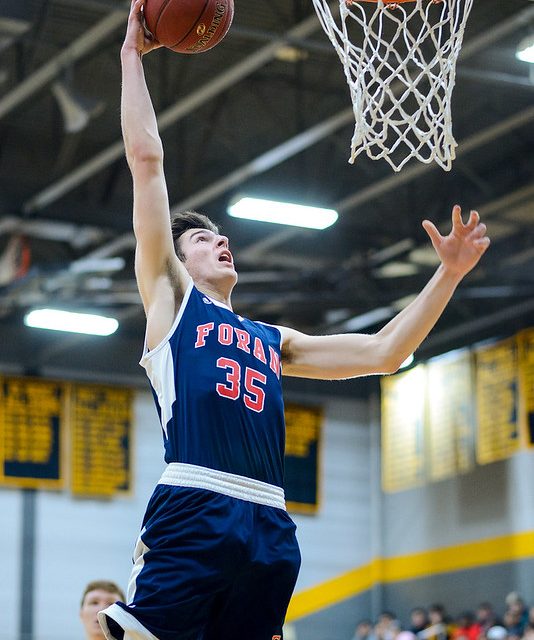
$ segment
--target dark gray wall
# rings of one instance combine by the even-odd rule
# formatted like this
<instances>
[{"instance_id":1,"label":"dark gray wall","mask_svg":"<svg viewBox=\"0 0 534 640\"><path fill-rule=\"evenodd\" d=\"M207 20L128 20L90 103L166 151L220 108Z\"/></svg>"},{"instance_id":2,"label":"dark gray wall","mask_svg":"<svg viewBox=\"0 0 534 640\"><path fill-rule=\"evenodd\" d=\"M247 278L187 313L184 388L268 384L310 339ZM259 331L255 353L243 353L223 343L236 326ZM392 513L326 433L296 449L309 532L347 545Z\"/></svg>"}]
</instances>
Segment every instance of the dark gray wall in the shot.
<instances>
[{"instance_id":1,"label":"dark gray wall","mask_svg":"<svg viewBox=\"0 0 534 640\"><path fill-rule=\"evenodd\" d=\"M371 609L371 592L368 591L354 598L345 601L294 623L297 640L352 640L357 622L362 618L369 617Z\"/></svg>"}]
</instances>

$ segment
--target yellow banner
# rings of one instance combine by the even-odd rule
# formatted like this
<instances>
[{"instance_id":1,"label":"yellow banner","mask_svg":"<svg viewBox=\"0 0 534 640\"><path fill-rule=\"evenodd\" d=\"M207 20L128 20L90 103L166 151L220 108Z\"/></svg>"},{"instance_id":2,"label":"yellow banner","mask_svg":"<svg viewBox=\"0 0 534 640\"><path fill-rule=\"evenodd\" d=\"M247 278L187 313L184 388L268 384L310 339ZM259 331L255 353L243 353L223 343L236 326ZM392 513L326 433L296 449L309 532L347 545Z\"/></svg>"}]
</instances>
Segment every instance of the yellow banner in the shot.
<instances>
[{"instance_id":1,"label":"yellow banner","mask_svg":"<svg viewBox=\"0 0 534 640\"><path fill-rule=\"evenodd\" d=\"M468 350L450 353L430 361L427 365L427 414L426 425L427 477L432 481L439 481L471 470L475 464L475 443L474 384L472 362L472 356Z\"/></svg>"},{"instance_id":2,"label":"yellow banner","mask_svg":"<svg viewBox=\"0 0 534 640\"><path fill-rule=\"evenodd\" d=\"M482 465L509 457L519 449L520 444L517 415L517 388L518 378L517 355L517 339L513 337L489 346L477 349L475 353L476 361L477 437L477 461Z\"/></svg>"},{"instance_id":3,"label":"yellow banner","mask_svg":"<svg viewBox=\"0 0 534 640\"><path fill-rule=\"evenodd\" d=\"M0 483L16 487L58 489L64 486L62 458L63 454L63 434L65 423L65 396L63 384L59 382L29 378L2 378L1 383L0 414Z\"/></svg>"},{"instance_id":4,"label":"yellow banner","mask_svg":"<svg viewBox=\"0 0 534 640\"><path fill-rule=\"evenodd\" d=\"M108 386L73 384L71 388L71 487L73 494L80 496L95 496L108 497L118 492L128 492L131 487L132 392L128 389Z\"/></svg>"},{"instance_id":5,"label":"yellow banner","mask_svg":"<svg viewBox=\"0 0 534 640\"><path fill-rule=\"evenodd\" d=\"M319 509L320 493L320 469L321 437L323 421L323 411L321 407L309 406L291 403L285 403L286 436L284 481L286 501L288 510L299 513L314 513Z\"/></svg>"},{"instance_id":6,"label":"yellow banner","mask_svg":"<svg viewBox=\"0 0 534 640\"><path fill-rule=\"evenodd\" d=\"M522 437L523 441L527 447L534 447L534 329L530 328L518 334L518 357L519 379L519 393L520 421Z\"/></svg>"},{"instance_id":7,"label":"yellow banner","mask_svg":"<svg viewBox=\"0 0 534 640\"><path fill-rule=\"evenodd\" d=\"M419 365L407 372L395 376L382 378L381 383L382 394L381 405L382 439L382 486L384 491L391 492L409 489L423 484L425 477L424 440L425 386L425 366Z\"/></svg>"}]
</instances>

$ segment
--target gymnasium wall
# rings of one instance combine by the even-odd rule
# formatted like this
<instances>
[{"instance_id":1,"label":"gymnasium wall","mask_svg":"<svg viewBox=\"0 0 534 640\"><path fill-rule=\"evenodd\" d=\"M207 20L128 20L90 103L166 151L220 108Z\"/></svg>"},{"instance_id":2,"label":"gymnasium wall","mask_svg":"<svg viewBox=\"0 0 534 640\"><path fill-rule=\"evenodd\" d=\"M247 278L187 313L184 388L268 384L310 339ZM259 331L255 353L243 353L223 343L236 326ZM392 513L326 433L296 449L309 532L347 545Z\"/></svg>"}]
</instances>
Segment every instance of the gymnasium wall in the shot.
<instances>
[{"instance_id":1,"label":"gymnasium wall","mask_svg":"<svg viewBox=\"0 0 534 640\"><path fill-rule=\"evenodd\" d=\"M326 395L286 391L286 400L323 405L325 413L321 466L322 470L321 506L317 516L294 515L304 562L288 617L291 630L297 640L350 640L357 619L376 615L383 607L395 610L403 619L414 604L443 601L453 612L487 598L499 605L507 591L517 587L529 600L534 601L534 487L531 476L534 453L522 452L509 460L478 468L468 475L396 494L381 494L379 471L379 423L376 397L367 402ZM19 640L22 549L23 508L33 504L35 511L35 563L34 640L71 640L84 637L78 615L80 594L88 580L105 577L126 587L132 550L147 500L163 468L160 430L149 392L138 392L135 403L135 495L104 501L74 499L66 492L38 492L33 495L17 490L0 489L0 543L3 553L0 586L0 640ZM459 557L468 559L468 565L449 570ZM429 567L435 567L434 575L429 577Z\"/></svg>"},{"instance_id":2,"label":"gymnasium wall","mask_svg":"<svg viewBox=\"0 0 534 640\"><path fill-rule=\"evenodd\" d=\"M3 577L0 581L0 637L4 637L10 640L17 637L18 621L19 585L21 549L22 542L21 537L21 516L22 506L21 493L17 491L10 491L0 490L0 546L2 558L1 564Z\"/></svg>"},{"instance_id":3,"label":"gymnasium wall","mask_svg":"<svg viewBox=\"0 0 534 640\"><path fill-rule=\"evenodd\" d=\"M534 601L534 486L531 480L534 452L523 451L510 459L484 466L478 466L470 474L411 490L389 494L380 493L379 510L371 535L379 541L380 553L373 556L372 562L297 595L293 613L297 614L292 622L298 640L350 640L356 620L365 617L375 617L380 610L393 610L406 623L412 606L442 602L453 615L467 609L474 609L481 600L490 600L502 612L505 594L516 589L530 602ZM345 623L352 616L352 629L347 632ZM372 440L371 449L377 444Z\"/></svg>"},{"instance_id":4,"label":"gymnasium wall","mask_svg":"<svg viewBox=\"0 0 534 640\"><path fill-rule=\"evenodd\" d=\"M35 511L34 640L73 640L84 636L78 616L81 594L88 581L101 578L112 579L125 589L131 566L131 556L146 504L163 468L160 428L149 392L138 392L135 401L134 474L135 493L130 497L120 497L109 501L75 499L67 492L38 492L24 496L21 490L0 489L0 543L3 551L2 576L0 583L0 640L19 640L19 613L21 601L22 521L23 502L33 504ZM322 456L323 467L322 506L318 516L295 516L303 558L303 566L299 581L299 590L314 585L369 561L371 555L369 530L370 486L369 436L367 406L364 402L355 402L314 395L311 404L321 404L325 411L324 438ZM287 400L310 403L310 398L288 393Z\"/></svg>"}]
</instances>

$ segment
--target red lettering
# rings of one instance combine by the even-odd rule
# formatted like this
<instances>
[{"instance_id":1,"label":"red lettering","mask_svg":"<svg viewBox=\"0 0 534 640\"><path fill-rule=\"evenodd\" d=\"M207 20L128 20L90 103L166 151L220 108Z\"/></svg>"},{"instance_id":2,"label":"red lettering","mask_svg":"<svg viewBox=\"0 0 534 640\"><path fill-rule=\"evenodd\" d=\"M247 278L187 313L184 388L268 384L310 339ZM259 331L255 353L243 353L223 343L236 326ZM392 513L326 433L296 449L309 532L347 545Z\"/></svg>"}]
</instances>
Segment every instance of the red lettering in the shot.
<instances>
[{"instance_id":1,"label":"red lettering","mask_svg":"<svg viewBox=\"0 0 534 640\"><path fill-rule=\"evenodd\" d=\"M255 337L253 355L259 360L265 364L266 364L266 358L264 349L263 345L261 341L258 337Z\"/></svg>"},{"instance_id":2,"label":"red lettering","mask_svg":"<svg viewBox=\"0 0 534 640\"><path fill-rule=\"evenodd\" d=\"M228 324L224 323L219 325L218 332L218 340L220 344L225 345L231 345L233 338L233 327Z\"/></svg>"},{"instance_id":3,"label":"red lettering","mask_svg":"<svg viewBox=\"0 0 534 640\"><path fill-rule=\"evenodd\" d=\"M256 412L260 412L263 411L265 398L265 393L264 389L254 384L258 382L265 384L267 380L265 375L253 369L247 367L245 373L245 388L247 392L244 395L243 399L246 407Z\"/></svg>"},{"instance_id":4,"label":"red lettering","mask_svg":"<svg viewBox=\"0 0 534 640\"><path fill-rule=\"evenodd\" d=\"M250 341L250 336L248 332L242 329L234 328L235 333L237 337L237 348L242 350L246 352L246 353L250 353L249 343Z\"/></svg>"},{"instance_id":5,"label":"red lettering","mask_svg":"<svg viewBox=\"0 0 534 640\"><path fill-rule=\"evenodd\" d=\"M195 344L195 348L204 347L206 338L210 332L214 327L214 323L210 322L202 325L197 326L197 339Z\"/></svg>"},{"instance_id":6,"label":"red lettering","mask_svg":"<svg viewBox=\"0 0 534 640\"><path fill-rule=\"evenodd\" d=\"M274 350L272 346L269 346L270 360L269 365L272 371L276 374L279 379L280 375L280 371L281 367L280 362L280 357L278 353Z\"/></svg>"},{"instance_id":7,"label":"red lettering","mask_svg":"<svg viewBox=\"0 0 534 640\"><path fill-rule=\"evenodd\" d=\"M241 369L239 363L231 359L221 357L217 361L217 367L227 370L226 380L227 384L219 383L216 386L216 390L219 395L232 400L236 400L240 394L240 379Z\"/></svg>"}]
</instances>

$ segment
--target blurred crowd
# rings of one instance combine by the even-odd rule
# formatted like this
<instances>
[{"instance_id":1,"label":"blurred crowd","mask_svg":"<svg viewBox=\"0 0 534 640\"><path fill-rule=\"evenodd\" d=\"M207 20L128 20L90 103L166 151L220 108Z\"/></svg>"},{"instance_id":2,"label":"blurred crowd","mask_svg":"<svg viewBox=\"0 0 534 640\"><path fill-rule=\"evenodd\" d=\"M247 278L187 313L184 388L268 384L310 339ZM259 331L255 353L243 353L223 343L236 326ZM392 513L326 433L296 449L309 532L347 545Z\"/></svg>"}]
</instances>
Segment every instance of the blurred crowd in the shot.
<instances>
[{"instance_id":1,"label":"blurred crowd","mask_svg":"<svg viewBox=\"0 0 534 640\"><path fill-rule=\"evenodd\" d=\"M387 611L382 612L376 621L361 620L356 627L353 640L534 640L534 605L528 606L519 593L513 592L506 596L504 610L501 616L490 602L483 602L473 611L464 611L457 615L450 615L442 604L435 604L428 607L418 606L411 610L409 623L402 626L395 613Z\"/></svg>"}]
</instances>

